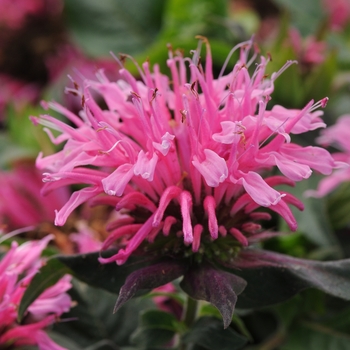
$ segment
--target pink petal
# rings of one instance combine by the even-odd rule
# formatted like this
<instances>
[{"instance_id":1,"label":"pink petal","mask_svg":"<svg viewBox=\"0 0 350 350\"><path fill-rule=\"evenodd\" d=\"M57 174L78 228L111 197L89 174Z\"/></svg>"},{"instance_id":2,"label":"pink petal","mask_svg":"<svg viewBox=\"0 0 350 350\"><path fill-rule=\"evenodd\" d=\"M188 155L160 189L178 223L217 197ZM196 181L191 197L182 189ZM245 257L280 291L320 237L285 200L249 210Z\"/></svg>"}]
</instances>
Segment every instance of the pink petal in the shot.
<instances>
[{"instance_id":1,"label":"pink petal","mask_svg":"<svg viewBox=\"0 0 350 350\"><path fill-rule=\"evenodd\" d=\"M208 186L212 187L216 187L226 179L228 175L228 169L225 160L212 150L208 149L204 149L204 153L206 157L204 161L200 163L196 155L195 157L194 155L192 163L201 174L204 178Z\"/></svg>"}]
</instances>

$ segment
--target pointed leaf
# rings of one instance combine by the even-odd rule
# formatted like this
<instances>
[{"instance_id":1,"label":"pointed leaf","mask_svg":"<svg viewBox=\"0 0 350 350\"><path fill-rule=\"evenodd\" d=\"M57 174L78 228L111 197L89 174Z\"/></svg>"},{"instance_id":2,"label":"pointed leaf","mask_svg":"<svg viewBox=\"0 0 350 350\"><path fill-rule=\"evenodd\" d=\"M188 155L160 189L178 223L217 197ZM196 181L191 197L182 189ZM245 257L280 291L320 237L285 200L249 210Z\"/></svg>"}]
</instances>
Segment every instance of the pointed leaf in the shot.
<instances>
[{"instance_id":1,"label":"pointed leaf","mask_svg":"<svg viewBox=\"0 0 350 350\"><path fill-rule=\"evenodd\" d=\"M170 282L183 275L185 271L185 267L184 265L173 260L165 261L139 269L131 273L126 279L125 283L120 290L118 299L113 312L115 312L138 292L146 292Z\"/></svg>"},{"instance_id":2,"label":"pointed leaf","mask_svg":"<svg viewBox=\"0 0 350 350\"><path fill-rule=\"evenodd\" d=\"M141 315L140 326L133 334L131 338L132 343L148 348L151 346L157 347L156 346L166 345L173 337L177 331L176 326L178 322L174 315L163 311L157 310L150 310L145 312Z\"/></svg>"},{"instance_id":3,"label":"pointed leaf","mask_svg":"<svg viewBox=\"0 0 350 350\"><path fill-rule=\"evenodd\" d=\"M201 317L196 323L189 332L185 334L182 340L185 343L190 343L198 345L206 349L211 350L233 350L240 349L247 343L247 339L230 328L223 330L221 322L217 318L211 317Z\"/></svg>"},{"instance_id":4,"label":"pointed leaf","mask_svg":"<svg viewBox=\"0 0 350 350\"><path fill-rule=\"evenodd\" d=\"M120 288L124 283L126 279L132 272L155 262L151 258L139 257L130 257L126 263L120 266L114 263L106 264L102 264L98 261L98 257L102 256L106 258L111 256L116 253L114 250L110 250L99 253L94 253L65 256L57 256L56 259L57 259L71 270L73 275L80 280L92 286L104 289L113 293L119 293Z\"/></svg>"},{"instance_id":5,"label":"pointed leaf","mask_svg":"<svg viewBox=\"0 0 350 350\"><path fill-rule=\"evenodd\" d=\"M240 297L237 306L241 308L247 308L260 307L275 304L288 299L303 290L309 288L316 288L334 296L350 300L350 259L323 262L296 258L272 252L256 250L251 249L241 253L239 261L236 261L231 267L235 273L245 279L248 283L246 288Z\"/></svg>"},{"instance_id":6,"label":"pointed leaf","mask_svg":"<svg viewBox=\"0 0 350 350\"><path fill-rule=\"evenodd\" d=\"M21 322L26 311L31 304L35 300L48 288L54 285L58 281L65 275L70 273L69 269L57 259L50 259L39 271L34 277L29 285L26 290L21 300L18 311L18 321Z\"/></svg>"},{"instance_id":7,"label":"pointed leaf","mask_svg":"<svg viewBox=\"0 0 350 350\"><path fill-rule=\"evenodd\" d=\"M202 264L192 268L186 273L180 284L181 288L192 298L198 300L204 300L209 302L215 306L220 312L223 318L224 324L224 328L226 328L230 325L238 295L244 290L246 283L243 279L235 275L215 268L208 264Z\"/></svg>"}]
</instances>

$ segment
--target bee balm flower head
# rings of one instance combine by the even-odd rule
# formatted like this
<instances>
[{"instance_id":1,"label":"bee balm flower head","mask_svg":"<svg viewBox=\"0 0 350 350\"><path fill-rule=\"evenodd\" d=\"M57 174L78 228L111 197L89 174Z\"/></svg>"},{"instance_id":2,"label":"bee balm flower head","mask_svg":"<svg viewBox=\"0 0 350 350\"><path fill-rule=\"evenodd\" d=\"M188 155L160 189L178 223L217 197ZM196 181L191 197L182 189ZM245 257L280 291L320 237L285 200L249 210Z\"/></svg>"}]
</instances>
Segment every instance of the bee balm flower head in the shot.
<instances>
[{"instance_id":1,"label":"bee balm flower head","mask_svg":"<svg viewBox=\"0 0 350 350\"><path fill-rule=\"evenodd\" d=\"M297 225L289 206L290 204L302 209L302 203L290 194L276 190L275 186L282 184L291 185L310 176L313 169L329 175L335 163L327 151L317 147L303 147L291 142L291 136L325 126L320 117L323 113L315 110L326 105L326 98L315 105L312 100L301 110L290 110L280 106L267 108L277 77L294 62L289 62L277 72L267 77L264 70L269 60L261 56L259 62L253 66L257 53L251 54L253 44L251 40L238 45L231 51L240 50L239 58L232 70L226 73L226 63L217 79L213 77L210 47L205 38L200 38L206 45L205 67L200 64L199 47L190 59L170 50L167 62L172 77L161 74L156 64L151 72L150 62L145 62L139 70L140 80L135 79L126 69L120 69L120 80L113 82L107 80L102 71L98 75L98 81L86 80L83 86L70 91L79 97L83 106L79 117L53 102L44 105L62 113L70 120L70 126L48 115L32 118L33 122L43 124L54 143L66 142L61 152L45 157L38 155L37 166L44 171L44 193L60 186L85 183L85 187L73 193L69 201L56 214L56 225L63 225L71 212L81 204L92 199L97 203L113 204L119 213L116 220L109 225L110 235L103 244L104 249L116 241L120 250L114 255L101 261L123 264L129 256L142 248L161 247L158 252L188 254L199 251L208 253L222 241L233 254L236 247L245 246L262 231L257 221L270 218L268 213L259 211L260 207L268 208L282 216L293 231ZM107 107L103 109L94 100L92 92L103 97ZM281 174L272 176L270 171L278 168ZM49 128L59 131L59 136L54 137Z\"/></svg>"}]
</instances>

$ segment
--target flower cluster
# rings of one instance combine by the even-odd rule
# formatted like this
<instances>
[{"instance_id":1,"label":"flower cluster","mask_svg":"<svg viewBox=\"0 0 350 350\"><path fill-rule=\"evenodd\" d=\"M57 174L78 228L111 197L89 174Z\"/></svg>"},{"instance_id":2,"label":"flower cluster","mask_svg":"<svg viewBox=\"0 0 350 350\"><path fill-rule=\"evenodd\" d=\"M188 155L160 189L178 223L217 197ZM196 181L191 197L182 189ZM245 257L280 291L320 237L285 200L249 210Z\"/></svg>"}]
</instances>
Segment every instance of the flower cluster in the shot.
<instances>
[{"instance_id":1,"label":"flower cluster","mask_svg":"<svg viewBox=\"0 0 350 350\"><path fill-rule=\"evenodd\" d=\"M245 246L263 231L257 221L271 218L267 210L259 211L260 207L268 208L282 216L293 231L298 226L289 206L304 207L292 194L274 189L279 185L291 185L309 177L313 169L323 174L330 174L336 163L326 150L314 146L303 147L291 142L291 134L299 134L325 126L321 118L322 112L315 110L326 105L326 98L315 104L312 100L301 110L285 108L277 105L269 110L267 106L274 89L274 82L282 72L295 62L289 61L277 72L267 77L264 71L269 60L262 56L254 68L253 63L258 55L251 40L237 45L228 56L227 63L235 50L239 50L239 59L231 71L225 74L227 62L217 78L213 77L210 47L205 38L200 38L206 45L205 68L201 63L199 46L191 59L171 50L167 62L171 75L170 79L161 73L157 64L152 71L148 61L139 70L140 80L136 80L126 69L120 69L120 79L116 82L109 81L101 70L97 76L99 81L85 80L83 86L68 90L81 100L82 108L79 117L53 101L43 105L57 111L69 119L69 125L47 114L31 118L35 124L42 124L54 144L66 143L61 151L53 155L37 157L37 167L44 170L44 193L62 186L84 184L56 214L55 225L63 225L71 213L82 203L92 200L96 204L114 205L119 214L114 222L109 223L110 234L103 245L103 250L116 241L120 250L110 258L100 258L101 263L115 261L121 265L144 244L151 243L161 236L168 238L162 247L175 253L180 242L195 252L203 252L206 244L227 236L238 246ZM101 108L94 98L97 94L102 97L107 108ZM59 131L57 138L49 129Z\"/></svg>"},{"instance_id":2,"label":"flower cluster","mask_svg":"<svg viewBox=\"0 0 350 350\"><path fill-rule=\"evenodd\" d=\"M59 350L65 349L55 343L49 338L44 329L55 323L62 314L70 309L71 305L71 300L66 291L71 288L70 280L71 276L66 275L54 285L43 292L29 307L22 322L18 323L17 319L18 313L18 307L25 291L34 276L42 265L43 261L40 257L42 251L52 237L48 236L40 241L30 241L19 246L16 242L13 242L10 249L0 262L0 339L1 349L4 349L27 345L36 345L42 350L48 349Z\"/></svg>"}]
</instances>

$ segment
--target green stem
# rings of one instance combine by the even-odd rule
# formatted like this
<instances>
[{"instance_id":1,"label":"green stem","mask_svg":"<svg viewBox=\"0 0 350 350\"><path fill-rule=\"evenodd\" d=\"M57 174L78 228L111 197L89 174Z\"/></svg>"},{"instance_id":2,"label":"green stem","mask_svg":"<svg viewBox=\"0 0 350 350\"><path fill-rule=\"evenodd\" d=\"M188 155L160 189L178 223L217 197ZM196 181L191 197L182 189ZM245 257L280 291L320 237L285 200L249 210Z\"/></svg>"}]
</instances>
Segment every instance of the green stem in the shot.
<instances>
[{"instance_id":1,"label":"green stem","mask_svg":"<svg viewBox=\"0 0 350 350\"><path fill-rule=\"evenodd\" d=\"M182 320L184 324L187 328L190 328L193 324L197 317L198 305L198 301L187 296L187 298L182 318ZM179 349L182 350L186 350L188 344L181 343Z\"/></svg>"},{"instance_id":2,"label":"green stem","mask_svg":"<svg viewBox=\"0 0 350 350\"><path fill-rule=\"evenodd\" d=\"M198 305L198 301L188 296L187 299L183 316L183 321L185 325L189 328L191 327L196 318L197 314Z\"/></svg>"}]
</instances>

